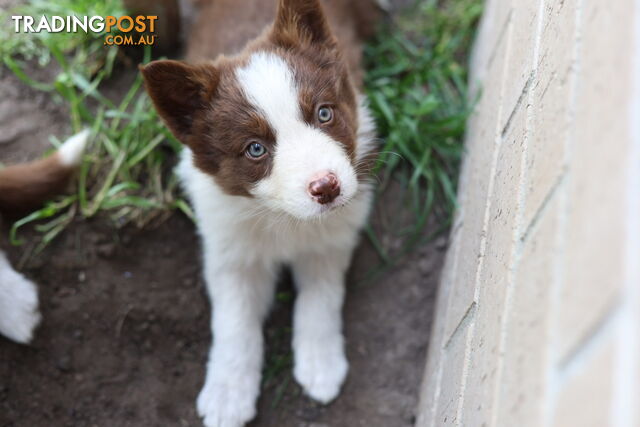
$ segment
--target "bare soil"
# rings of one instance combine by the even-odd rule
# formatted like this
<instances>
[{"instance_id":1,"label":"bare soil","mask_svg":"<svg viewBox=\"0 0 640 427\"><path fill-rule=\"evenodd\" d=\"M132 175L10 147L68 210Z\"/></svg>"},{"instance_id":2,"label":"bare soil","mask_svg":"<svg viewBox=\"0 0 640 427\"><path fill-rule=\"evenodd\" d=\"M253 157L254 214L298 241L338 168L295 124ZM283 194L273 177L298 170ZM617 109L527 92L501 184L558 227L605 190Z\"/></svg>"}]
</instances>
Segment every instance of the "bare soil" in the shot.
<instances>
[{"instance_id":1,"label":"bare soil","mask_svg":"<svg viewBox=\"0 0 640 427\"><path fill-rule=\"evenodd\" d=\"M0 240L15 266L39 285L43 321L31 346L21 346L0 337L0 427L115 426L201 426L195 410L195 399L203 383L205 362L211 339L209 328L210 309L202 281L198 239L193 224L178 212L154 230L116 229L107 219L79 220L40 254L32 254L38 235L33 229L26 232L26 245L8 248L4 236ZM340 398L328 406L320 406L304 396L291 375L290 330L293 293L289 277L284 272L276 302L265 329L267 348L263 389L259 404L259 415L251 427L399 427L412 425L430 331L435 293L446 244L443 238L418 247L396 265L374 275L380 259L364 237L348 277L349 289L344 314L350 373ZM0 71L0 163L11 163L37 157L50 147L47 135L68 136L66 111L51 98L25 86L5 69ZM388 195L378 207L392 214L401 207Z\"/></svg>"},{"instance_id":2,"label":"bare soil","mask_svg":"<svg viewBox=\"0 0 640 427\"><path fill-rule=\"evenodd\" d=\"M32 346L21 346L0 338L0 427L97 426L200 426L194 407L195 398L203 382L205 361L211 338L209 330L209 308L200 274L198 240L191 222L178 214L155 230L140 231L132 230L118 231L102 221L79 222L40 255L31 258L21 270L39 284L43 321ZM265 378L258 418L252 426L277 426L388 427L412 425L430 327L435 287L443 252L435 243L420 248L400 264L372 280L361 280L378 260L366 243L359 249L351 273L345 317L350 374L341 396L329 406L319 406L303 395L291 375L290 357L291 287L285 274L273 312L265 329L268 346ZM14 264L19 266L24 247L9 250Z\"/></svg>"}]
</instances>

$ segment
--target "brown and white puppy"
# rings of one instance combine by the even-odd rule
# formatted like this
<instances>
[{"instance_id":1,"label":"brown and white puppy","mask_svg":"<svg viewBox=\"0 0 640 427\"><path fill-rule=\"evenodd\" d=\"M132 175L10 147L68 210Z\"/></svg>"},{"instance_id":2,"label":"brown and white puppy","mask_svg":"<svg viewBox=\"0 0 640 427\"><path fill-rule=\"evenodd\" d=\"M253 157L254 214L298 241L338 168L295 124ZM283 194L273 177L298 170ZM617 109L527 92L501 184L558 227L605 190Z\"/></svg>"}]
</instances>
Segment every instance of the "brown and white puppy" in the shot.
<instances>
[{"instance_id":1,"label":"brown and white puppy","mask_svg":"<svg viewBox=\"0 0 640 427\"><path fill-rule=\"evenodd\" d=\"M81 159L88 136L88 131L83 131L66 141L56 153L44 159L25 164L12 166L0 170L0 213L23 213L38 207L45 200L54 196L63 190ZM37 287L33 283L11 267L4 253L0 250L0 333L18 343L27 343L31 341L34 330L41 318L38 309Z\"/></svg>"},{"instance_id":2,"label":"brown and white puppy","mask_svg":"<svg viewBox=\"0 0 640 427\"><path fill-rule=\"evenodd\" d=\"M293 346L295 357L294 376L308 395L324 404L336 398L347 374L341 314L345 290L344 277L360 232L369 213L372 191L367 175L375 153L374 128L361 93L359 18L348 1L324 1L325 9L318 0L284 0L276 1L247 0L243 1L217 0L208 4L192 37L188 57L195 60L216 59L196 65L173 61L156 61L142 68L147 90L161 116L185 148L177 171L193 204L204 246L204 272L213 307L212 324L214 343L210 353L205 383L196 405L207 427L238 427L255 417L263 355L262 323L273 296L277 272L283 263L291 266L298 291L294 314Z\"/></svg>"}]
</instances>

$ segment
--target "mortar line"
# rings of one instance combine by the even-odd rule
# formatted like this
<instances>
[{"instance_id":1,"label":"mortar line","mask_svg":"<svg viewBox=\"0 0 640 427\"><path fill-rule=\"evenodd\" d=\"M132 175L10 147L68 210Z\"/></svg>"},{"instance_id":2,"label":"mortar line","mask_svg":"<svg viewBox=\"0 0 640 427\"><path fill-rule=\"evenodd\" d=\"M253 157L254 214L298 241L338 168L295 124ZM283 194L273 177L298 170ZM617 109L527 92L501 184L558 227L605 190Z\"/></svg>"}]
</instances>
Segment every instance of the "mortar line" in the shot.
<instances>
[{"instance_id":1,"label":"mortar line","mask_svg":"<svg viewBox=\"0 0 640 427\"><path fill-rule=\"evenodd\" d=\"M501 136L504 138L508 132L513 120L521 105L524 99L529 100L528 94L529 94L530 87L533 77L533 69L529 74L529 75L522 89L514 107L511 111L509 117L506 122L501 132Z\"/></svg>"},{"instance_id":2,"label":"mortar line","mask_svg":"<svg viewBox=\"0 0 640 427\"><path fill-rule=\"evenodd\" d=\"M435 427L436 425L437 410L440 403L441 387L444 365L444 361L445 353L444 348L441 347L438 351L438 363L436 383L436 389L434 392L434 396L431 411L432 412L430 418L431 421L430 426Z\"/></svg>"},{"instance_id":3,"label":"mortar line","mask_svg":"<svg viewBox=\"0 0 640 427\"><path fill-rule=\"evenodd\" d=\"M445 286L448 294L443 296L441 302L439 296L436 307L444 306L444 316L439 320L442 324L442 335L436 351L437 364L436 373L436 387L430 409L430 426L436 426L436 418L439 405L442 386L442 380L444 361L446 356L445 347L442 342L447 340L446 331L446 322L449 315L449 309L452 296L452 288L456 278L458 258L460 249L461 230L464 212L461 208L456 214L457 218L454 222L450 236L451 245L447 257L454 256L451 265L445 264L447 271L443 271L443 274L440 280L440 290L443 290ZM433 331L437 327L434 321ZM448 273L452 276L447 277Z\"/></svg>"},{"instance_id":4,"label":"mortar line","mask_svg":"<svg viewBox=\"0 0 640 427\"><path fill-rule=\"evenodd\" d=\"M625 294L622 314L623 318L618 333L618 347L615 371L616 386L614 391L612 412L612 425L619 427L632 427L638 425L640 417L634 398L638 393L637 379L640 375L640 340L638 336L638 326L640 322L640 267L637 258L640 253L640 193L640 115L640 0L636 0L635 4L633 41L635 47L632 53L632 78L631 103L628 117L630 129L630 152L627 158L629 175L627 184L627 217L628 231L626 235L625 266L623 288Z\"/></svg>"},{"instance_id":5,"label":"mortar line","mask_svg":"<svg viewBox=\"0 0 640 427\"><path fill-rule=\"evenodd\" d=\"M494 132L493 153L488 185L483 222L479 256L477 261L476 274L474 280L474 302L480 303L479 297L480 293L480 279L484 262L487 240L487 234L491 205L491 199L495 182L495 174L497 166L498 155L502 141L501 128L501 124L503 112L503 104L506 87L504 83L504 79L511 57L511 53L513 34L513 9L511 5L507 20L507 32L505 60L501 72L501 85L499 95L498 110ZM465 349L462 377L460 386L458 407L456 413L456 427L462 427L462 415L464 407L465 395L471 359L471 346L475 335L476 321L473 321L469 326Z\"/></svg>"},{"instance_id":6,"label":"mortar line","mask_svg":"<svg viewBox=\"0 0 640 427\"><path fill-rule=\"evenodd\" d=\"M564 144L564 156L563 163L565 171L564 185L565 189L559 194L559 211L556 241L557 252L553 273L547 328L547 336L549 340L546 346L546 387L544 391L543 411L544 425L548 426L552 425L561 383L556 364L558 358L556 345L559 341L558 335L559 315L561 311L562 293L566 279L565 267L567 247L567 235L569 220L569 201L571 177L570 161L572 157L575 128L575 114L581 71L582 39L583 41L582 27L584 4L584 0L576 0L575 20L574 41L572 52L572 62L568 79L569 83L569 102L567 114L568 131Z\"/></svg>"},{"instance_id":7,"label":"mortar line","mask_svg":"<svg viewBox=\"0 0 640 427\"><path fill-rule=\"evenodd\" d=\"M621 296L617 296L605 309L603 313L584 335L567 353L563 358L559 360L557 365L560 376L565 377L569 376L566 372L574 372L576 367L592 353L597 346L596 343L605 339L607 335L613 335L608 333L613 327L620 315L620 308L623 304L623 300Z\"/></svg>"},{"instance_id":8,"label":"mortar line","mask_svg":"<svg viewBox=\"0 0 640 427\"><path fill-rule=\"evenodd\" d=\"M436 420L437 412L440 402L440 397L442 386L443 364L446 356L445 347L442 342L447 340L446 331L446 324L449 313L450 302L452 298L452 288L457 276L457 267L460 249L461 231L463 225L465 213L460 203L461 208L456 213L451 232L449 237L451 242L450 248L447 254L447 259L445 263L445 270L440 280L440 290L446 289L448 294L443 296L441 302L439 296L436 307L444 306L444 315L441 319L442 324L442 336L438 344L437 353L436 388L430 410L430 426L436 426ZM450 266L448 263L448 256L453 256ZM434 322L434 331L437 326ZM446 276L450 274L450 278Z\"/></svg>"},{"instance_id":9,"label":"mortar line","mask_svg":"<svg viewBox=\"0 0 640 427\"><path fill-rule=\"evenodd\" d=\"M556 354L554 346L557 341L557 319L560 307L562 282L565 274L564 264L567 241L566 233L568 221L568 185L565 181L563 191L558 191L558 203L557 230L554 244L557 254L551 267L552 273L549 294L549 304L547 316L546 333L548 341L545 346L545 386L542 398L543 411L542 416L544 426L553 426L553 415L557 393L557 375L555 363Z\"/></svg>"},{"instance_id":10,"label":"mortar line","mask_svg":"<svg viewBox=\"0 0 640 427\"><path fill-rule=\"evenodd\" d=\"M457 335L459 331L464 329L473 319L475 315L476 311L477 304L474 300L469 306L462 317L461 321L458 324L454 330L451 335L446 341L443 347L446 350Z\"/></svg>"},{"instance_id":11,"label":"mortar line","mask_svg":"<svg viewBox=\"0 0 640 427\"><path fill-rule=\"evenodd\" d=\"M513 304L516 273L523 252L524 242L518 239L519 234L524 222L524 210L526 203L526 193L528 174L526 167L535 110L531 107L534 103L534 98L536 86L533 82L538 77L538 59L542 36L542 25L544 21L544 13L545 0L540 0L538 7L538 15L530 75L517 105L519 105L526 96L527 103L524 107L526 116L524 141L520 161L520 171L518 179L518 185L515 218L514 226L511 234L509 266L507 273L507 281L500 327L500 334L498 348L498 356L496 377L492 400L492 413L491 426L497 426L499 421L500 404L502 389L501 385L504 373L505 357L508 335L508 326ZM509 125L513 117L515 110L509 120ZM504 137L507 128L503 132Z\"/></svg>"},{"instance_id":12,"label":"mortar line","mask_svg":"<svg viewBox=\"0 0 640 427\"><path fill-rule=\"evenodd\" d=\"M519 237L519 240L524 242L528 239L532 231L543 216L547 208L554 196L559 190L562 187L567 175L567 170L563 165L563 169L557 177L544 197L539 207L534 214L534 215L528 224L524 224L524 215L523 218L522 225L524 230Z\"/></svg>"},{"instance_id":13,"label":"mortar line","mask_svg":"<svg viewBox=\"0 0 640 427\"><path fill-rule=\"evenodd\" d=\"M500 30L500 32L493 47L488 61L486 67L487 70L489 70L497 54L498 49L508 31L510 31L509 27L511 22L512 18L513 9L511 9L507 15L505 21Z\"/></svg>"},{"instance_id":14,"label":"mortar line","mask_svg":"<svg viewBox=\"0 0 640 427\"><path fill-rule=\"evenodd\" d=\"M464 217L467 213L463 210L464 202L460 202L460 209L457 213L454 222L453 229L451 235L453 250L452 254L453 258L450 266L446 266L451 268L451 276L449 280L449 294L446 303L447 309L452 306L452 302L455 294L452 290L457 282L459 259L461 248L461 242L462 228L464 225ZM458 327L462 319L460 319L453 332L447 336L450 312L449 314L448 310L445 316L443 328L444 329L443 336L444 343L448 343ZM443 285L442 280L440 286Z\"/></svg>"}]
</instances>

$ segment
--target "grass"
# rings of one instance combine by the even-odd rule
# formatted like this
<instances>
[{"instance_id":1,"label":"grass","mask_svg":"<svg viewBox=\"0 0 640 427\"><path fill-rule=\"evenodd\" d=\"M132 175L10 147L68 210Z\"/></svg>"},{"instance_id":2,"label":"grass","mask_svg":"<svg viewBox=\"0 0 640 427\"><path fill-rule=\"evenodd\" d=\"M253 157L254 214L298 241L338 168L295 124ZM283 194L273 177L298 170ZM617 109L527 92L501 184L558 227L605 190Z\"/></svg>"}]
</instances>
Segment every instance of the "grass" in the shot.
<instances>
[{"instance_id":1,"label":"grass","mask_svg":"<svg viewBox=\"0 0 640 427\"><path fill-rule=\"evenodd\" d=\"M107 51L102 47L103 33L89 34L79 33L48 33L44 31L37 33L14 33L14 23L10 19L11 15L49 16L56 15L63 16L75 14L79 16L85 15L90 16L123 15L124 11L121 0L102 0L98 1L84 0L60 0L53 2L46 0L31 0L27 3L22 4L5 11L0 11L0 19L3 24L0 28L0 57L4 61L19 56L23 59L36 59L39 66L47 66L55 55L55 51L59 51L72 54L75 59L74 63L78 69L86 69L90 72L97 72L100 64L95 62L87 61L87 54L97 54L98 58L105 55Z\"/></svg>"},{"instance_id":2,"label":"grass","mask_svg":"<svg viewBox=\"0 0 640 427\"><path fill-rule=\"evenodd\" d=\"M467 61L477 21L481 13L481 0L427 0L419 2L399 17L392 25L381 28L376 38L366 47L365 56L367 71L365 82L373 114L384 142L378 166L381 183L377 193L382 193L394 179L398 181L401 189L406 190L405 202L410 206L413 217L411 224L391 223L390 228L405 242L396 256L401 256L422 238L427 238L448 227L455 207L458 168L462 152L466 120L472 108L467 91ZM394 255L379 241L377 235L369 229L369 235L383 260L390 264ZM438 214L435 231L426 235L422 232L434 213Z\"/></svg>"},{"instance_id":3,"label":"grass","mask_svg":"<svg viewBox=\"0 0 640 427\"><path fill-rule=\"evenodd\" d=\"M28 86L53 94L62 107L68 110L73 131L91 127L93 140L81 168L75 193L59 199L15 223L11 235L13 243L18 243L17 232L24 225L35 221L42 236L41 248L60 234L75 217L90 218L100 215L108 215L117 227L132 223L142 227L178 208L189 215L191 211L177 193L175 179L166 166L179 150L179 145L161 123L141 87L140 76L117 104L102 93L104 84L114 73L121 55L116 47L103 47L103 35L71 34L14 34L12 25L0 26L0 61ZM405 200L413 216L412 224L392 223L388 227L404 241L403 250L394 255L379 241L379 234L369 229L369 235L384 261L390 263L424 236L423 230L434 213L438 214L436 231L448 226L455 204L455 189L466 119L470 110L467 94L467 57L481 7L481 0L425 0L380 29L377 36L365 49L366 88L381 137L384 142L377 170L381 182L379 195L395 180L406 193ZM34 0L0 15L0 21L9 22L9 15L121 15L125 13L120 0L61 0L56 2ZM53 81L39 81L27 73L34 66L53 67L58 71ZM144 61L149 61L151 52L147 47Z\"/></svg>"},{"instance_id":4,"label":"grass","mask_svg":"<svg viewBox=\"0 0 640 427\"><path fill-rule=\"evenodd\" d=\"M6 26L0 36L0 61L28 86L50 93L69 113L72 131L76 132L83 128L91 128L92 142L82 164L75 193L49 203L43 208L16 222L11 231L11 242L18 244L17 230L26 224L37 221L36 229L42 233L40 250L61 233L76 216L91 218L98 215L108 215L118 227L133 223L141 227L158 218L165 217L174 207L191 214L187 204L177 196L176 180L166 168L180 146L160 121L142 87L142 81L139 75L119 101L115 102L101 93L102 84L111 77L118 61L119 52L116 48L103 46L104 34L66 33L14 34L12 26ZM0 20L5 23L11 14L30 15L122 15L124 11L120 0L63 0L55 3L36 0L4 13ZM34 62L41 67L53 67L58 71L53 81L38 81L25 70L33 68ZM147 46L143 62L150 61L151 51ZM53 137L53 144L58 145L59 141Z\"/></svg>"}]
</instances>

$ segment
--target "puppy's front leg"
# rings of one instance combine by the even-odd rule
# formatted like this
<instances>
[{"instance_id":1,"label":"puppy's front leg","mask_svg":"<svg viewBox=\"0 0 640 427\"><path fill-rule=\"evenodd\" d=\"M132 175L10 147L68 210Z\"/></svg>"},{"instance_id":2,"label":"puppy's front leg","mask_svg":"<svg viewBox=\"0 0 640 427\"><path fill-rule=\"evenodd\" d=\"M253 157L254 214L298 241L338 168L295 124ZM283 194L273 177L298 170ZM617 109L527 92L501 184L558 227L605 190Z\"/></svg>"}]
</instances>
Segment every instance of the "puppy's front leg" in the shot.
<instances>
[{"instance_id":1,"label":"puppy's front leg","mask_svg":"<svg viewBox=\"0 0 640 427\"><path fill-rule=\"evenodd\" d=\"M307 254L301 256L292 263L294 278L299 290L294 309L294 332L293 343L295 363L294 376L311 398L326 404L337 397L348 370L348 363L344 353L344 341L342 333L342 308L345 292L344 277L352 251L337 251L325 254Z\"/></svg>"},{"instance_id":2,"label":"puppy's front leg","mask_svg":"<svg viewBox=\"0 0 640 427\"><path fill-rule=\"evenodd\" d=\"M231 270L227 267L214 267L212 261L205 266L205 274L213 306L212 327L214 343L210 352L205 383L197 401L197 409L207 427L242 427L255 416L256 410L255 405L259 394L263 351L262 323L272 298L275 279L273 272L262 266L255 266Z\"/></svg>"}]
</instances>

